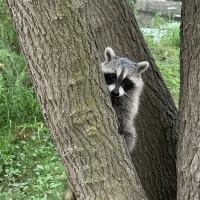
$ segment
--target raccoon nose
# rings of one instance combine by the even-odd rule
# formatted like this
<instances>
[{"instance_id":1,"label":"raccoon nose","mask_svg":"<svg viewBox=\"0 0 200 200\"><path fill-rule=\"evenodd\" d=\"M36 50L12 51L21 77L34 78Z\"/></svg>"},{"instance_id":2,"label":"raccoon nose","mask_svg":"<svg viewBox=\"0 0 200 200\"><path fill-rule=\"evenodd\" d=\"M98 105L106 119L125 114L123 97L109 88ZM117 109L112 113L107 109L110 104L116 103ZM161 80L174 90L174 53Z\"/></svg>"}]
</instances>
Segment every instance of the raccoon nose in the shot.
<instances>
[{"instance_id":1,"label":"raccoon nose","mask_svg":"<svg viewBox=\"0 0 200 200\"><path fill-rule=\"evenodd\" d=\"M119 96L119 90L115 89L114 88L111 92L112 95L115 96Z\"/></svg>"}]
</instances>

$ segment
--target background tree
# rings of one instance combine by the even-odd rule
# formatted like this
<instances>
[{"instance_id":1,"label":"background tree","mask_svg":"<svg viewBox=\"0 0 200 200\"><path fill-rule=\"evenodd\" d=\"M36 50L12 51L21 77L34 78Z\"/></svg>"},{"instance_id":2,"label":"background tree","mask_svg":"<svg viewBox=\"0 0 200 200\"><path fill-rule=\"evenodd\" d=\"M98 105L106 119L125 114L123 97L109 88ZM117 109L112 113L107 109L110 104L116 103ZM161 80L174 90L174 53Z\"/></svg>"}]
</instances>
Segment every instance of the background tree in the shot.
<instances>
[{"instance_id":1,"label":"background tree","mask_svg":"<svg viewBox=\"0 0 200 200\"><path fill-rule=\"evenodd\" d=\"M200 199L200 164L199 166L200 158L200 94L199 90L200 86L199 84L200 80L200 53L200 41L199 37L200 33L200 6L199 8L200 1L198 0L189 1L183 0L181 17L182 15L181 32L181 50L180 54L181 68L180 74L181 78L180 101L179 107L180 117L179 121L180 125L178 148L177 164L178 178L178 199Z\"/></svg>"},{"instance_id":2,"label":"background tree","mask_svg":"<svg viewBox=\"0 0 200 200\"><path fill-rule=\"evenodd\" d=\"M53 2L45 1L17 1L5 0L9 7L32 80L37 95L45 118L53 136L56 146L63 161L69 180L73 187L77 198L84 199L106 198L113 199L139 199L144 198L143 191L139 184L128 156L125 152L121 138L117 133L116 119L112 117L114 115L102 77L99 67L100 57L106 46L111 46L115 51L137 60L149 60L151 67L144 77L146 88L142 100L137 124L138 130L138 146L133 155L133 161L140 177L144 189L149 199L175 199L176 191L175 149L177 129L177 111L171 96L162 79L145 43L133 14L126 1L115 2L101 1L73 2L73 3L62 1Z\"/></svg>"}]
</instances>

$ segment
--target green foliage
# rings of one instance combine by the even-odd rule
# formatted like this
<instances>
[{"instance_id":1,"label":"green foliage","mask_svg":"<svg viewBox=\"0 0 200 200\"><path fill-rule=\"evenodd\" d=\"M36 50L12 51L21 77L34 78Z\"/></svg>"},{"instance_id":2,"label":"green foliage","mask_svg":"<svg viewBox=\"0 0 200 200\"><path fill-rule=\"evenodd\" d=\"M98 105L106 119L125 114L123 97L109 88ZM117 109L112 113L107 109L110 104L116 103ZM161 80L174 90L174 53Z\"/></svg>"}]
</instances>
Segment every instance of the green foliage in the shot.
<instances>
[{"instance_id":1,"label":"green foliage","mask_svg":"<svg viewBox=\"0 0 200 200\"><path fill-rule=\"evenodd\" d=\"M13 199L21 200L26 199L30 200L39 199L45 200L46 199L58 200L62 198L64 190L64 184L63 184L66 179L63 167L52 142L47 128L41 123L35 123L35 124L18 127L15 130L12 134L11 140L7 144L3 149L1 145L0 164L0 199L4 200Z\"/></svg>"},{"instance_id":2,"label":"green foliage","mask_svg":"<svg viewBox=\"0 0 200 200\"><path fill-rule=\"evenodd\" d=\"M26 199L30 200L39 199L62 199L64 189L64 185L66 185L66 178L62 164L56 151L49 134L48 130L44 124L44 120L42 115L27 72L24 60L19 50L19 44L10 18L2 0L0 0L0 18L1 22L0 27L0 114L0 171L0 199L4 200L13 199L22 200Z\"/></svg>"},{"instance_id":3,"label":"green foliage","mask_svg":"<svg viewBox=\"0 0 200 200\"><path fill-rule=\"evenodd\" d=\"M1 114L0 119L0 123L2 127L6 127L10 128L10 121L12 121L12 126L23 123L27 123L34 122L36 117L40 122L43 119L37 102L32 88L30 82L29 76L28 76L24 60L21 54L17 50L18 42L12 24L5 7L0 0L1 9L1 13L0 17L2 22L0 26L0 112Z\"/></svg>"},{"instance_id":4,"label":"green foliage","mask_svg":"<svg viewBox=\"0 0 200 200\"><path fill-rule=\"evenodd\" d=\"M137 11L135 5L136 0L128 0L128 3L130 7L135 15L137 14Z\"/></svg>"},{"instance_id":5,"label":"green foliage","mask_svg":"<svg viewBox=\"0 0 200 200\"><path fill-rule=\"evenodd\" d=\"M128 0L129 5L133 7L135 6L135 4L134 0Z\"/></svg>"},{"instance_id":6,"label":"green foliage","mask_svg":"<svg viewBox=\"0 0 200 200\"><path fill-rule=\"evenodd\" d=\"M168 21L160 16L158 12L152 20L152 25L150 30L148 31L145 29L141 29L143 33L146 42L151 52L160 71L173 97L176 104L178 106L179 96L180 74L179 70L180 66L179 56L180 48L179 25L179 23L172 20Z\"/></svg>"},{"instance_id":7,"label":"green foliage","mask_svg":"<svg viewBox=\"0 0 200 200\"><path fill-rule=\"evenodd\" d=\"M0 27L0 47L3 49L10 49L19 53L19 44L16 35L14 31L14 27L13 27L11 19L5 6L2 0L0 0L0 22L1 20Z\"/></svg>"},{"instance_id":8,"label":"green foliage","mask_svg":"<svg viewBox=\"0 0 200 200\"><path fill-rule=\"evenodd\" d=\"M165 45L178 48L180 47L180 39L179 32L180 34L179 23L174 21L173 20L169 14L169 18L171 20L167 20L166 18L161 17L161 14L159 13L157 13L152 20L152 24L151 28L156 28L159 32L163 32L164 33L160 39L161 40L163 45Z\"/></svg>"}]
</instances>

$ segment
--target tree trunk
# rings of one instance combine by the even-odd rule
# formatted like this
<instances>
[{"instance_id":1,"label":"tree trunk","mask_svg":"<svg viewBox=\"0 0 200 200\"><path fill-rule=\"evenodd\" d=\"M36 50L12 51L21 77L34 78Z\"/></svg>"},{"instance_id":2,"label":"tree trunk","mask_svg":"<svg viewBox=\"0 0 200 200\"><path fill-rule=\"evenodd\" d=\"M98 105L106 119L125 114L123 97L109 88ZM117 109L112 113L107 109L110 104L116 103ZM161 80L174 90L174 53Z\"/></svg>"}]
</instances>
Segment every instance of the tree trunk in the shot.
<instances>
[{"instance_id":1,"label":"tree trunk","mask_svg":"<svg viewBox=\"0 0 200 200\"><path fill-rule=\"evenodd\" d=\"M90 15L93 10L92 5L76 2L72 3L60 1L52 2L43 0L33 1L18 1L8 0L6 2L11 11L20 42L32 79L34 88L40 103L44 116L53 136L55 143L63 162L70 182L74 190L75 195L77 199L125 199L145 199L144 193L137 177L130 158L126 152L122 140L117 132L117 125L106 88L102 81L102 77L99 67L99 53L96 46L92 28L97 22L90 21ZM94 16L93 20L97 20L100 16Z\"/></svg>"},{"instance_id":2,"label":"tree trunk","mask_svg":"<svg viewBox=\"0 0 200 200\"><path fill-rule=\"evenodd\" d=\"M178 148L177 161L178 183L178 200L200 200L200 132L200 90L199 92L200 84L200 53L200 38L199 40L200 32L200 0L190 1L184 0L182 5L182 9L181 38L181 50L180 54L181 66L181 72L180 107L179 106L180 114L180 126Z\"/></svg>"},{"instance_id":3,"label":"tree trunk","mask_svg":"<svg viewBox=\"0 0 200 200\"><path fill-rule=\"evenodd\" d=\"M26 1L20 0L16 1L10 0L4 0L10 9L23 52L32 78L33 84L41 106L44 116L53 136L56 146L63 161L70 182L78 199L143 199L145 196L129 158L125 151L122 140L117 132L116 120L102 76L98 66L100 62L99 58L103 53L106 46L111 46L115 51L140 61L147 60L152 66L144 76L146 88L141 101L140 113L137 120L138 144L132 158L148 198L154 200L172 200L176 198L176 184L175 151L177 128L177 111L171 96L162 79L145 43L134 16L126 1L76 1L70 2L61 0L56 2L44 0Z\"/></svg>"}]
</instances>

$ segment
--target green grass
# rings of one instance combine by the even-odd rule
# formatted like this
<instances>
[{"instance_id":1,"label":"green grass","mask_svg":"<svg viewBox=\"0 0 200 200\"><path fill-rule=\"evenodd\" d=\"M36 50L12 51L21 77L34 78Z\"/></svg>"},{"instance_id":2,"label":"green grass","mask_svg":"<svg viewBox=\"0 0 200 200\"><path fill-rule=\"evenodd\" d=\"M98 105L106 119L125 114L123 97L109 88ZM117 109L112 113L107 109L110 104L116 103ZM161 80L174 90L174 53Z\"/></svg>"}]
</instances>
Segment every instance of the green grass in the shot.
<instances>
[{"instance_id":1,"label":"green grass","mask_svg":"<svg viewBox=\"0 0 200 200\"><path fill-rule=\"evenodd\" d=\"M51 200L62 199L64 192L64 188L66 185L66 177L62 163L53 144L50 134L46 126L37 101L31 85L29 75L28 75L24 60L20 52L18 42L10 19L6 9L1 0L0 3L0 18L1 22L0 27L0 114L0 184L0 200L8 200L12 199L17 200L23 200L46 199Z\"/></svg>"},{"instance_id":2,"label":"green grass","mask_svg":"<svg viewBox=\"0 0 200 200\"><path fill-rule=\"evenodd\" d=\"M66 179L62 165L54 146L52 142L47 128L41 123L37 123L32 125L23 125L18 127L13 131L9 138L5 138L4 140L7 144L7 146L1 147L1 151L0 160L1 160L0 171L1 176L0 180L1 184L0 189L0 199L4 200L13 199L50 199L54 200L58 199L62 199L64 191L64 183Z\"/></svg>"},{"instance_id":3,"label":"green grass","mask_svg":"<svg viewBox=\"0 0 200 200\"><path fill-rule=\"evenodd\" d=\"M18 42L9 16L1 0L0 1L0 70L0 134L0 200L8 200L12 199L17 200L44 200L46 199L51 200L62 199L66 182L66 178L62 164L53 144L50 134L42 116L36 97L33 91L23 58L20 52ZM176 102L178 102L179 84L179 60L178 56L179 52L179 36L177 39L178 30L174 28L170 28L170 23L169 27L165 28L167 32L160 41L156 41L149 35L145 36L146 41L165 80ZM152 26L160 30L164 28L158 24L162 24L158 21L163 19L159 17L155 18Z\"/></svg>"},{"instance_id":4,"label":"green grass","mask_svg":"<svg viewBox=\"0 0 200 200\"><path fill-rule=\"evenodd\" d=\"M176 105L178 106L179 97L180 75L179 68L180 70L180 62L179 58L180 46L179 27L179 23L172 20L168 21L168 22L158 14L156 14L152 21L152 25L151 28L157 30L157 34L153 34L151 31L147 33L143 31L145 40L153 56L157 66L159 69L163 77L165 82L171 93ZM161 36L158 35L161 33Z\"/></svg>"}]
</instances>

